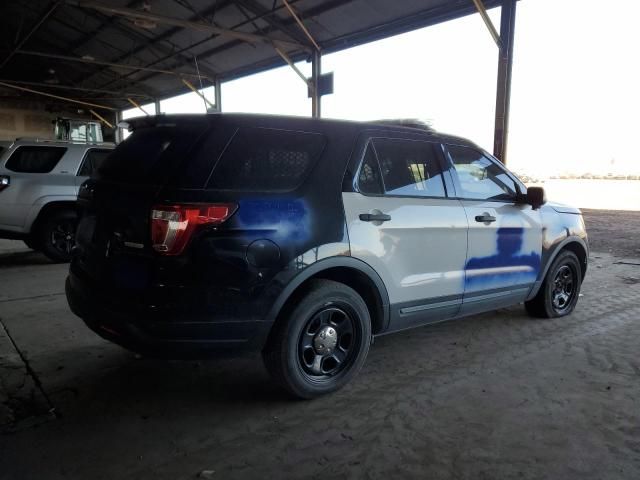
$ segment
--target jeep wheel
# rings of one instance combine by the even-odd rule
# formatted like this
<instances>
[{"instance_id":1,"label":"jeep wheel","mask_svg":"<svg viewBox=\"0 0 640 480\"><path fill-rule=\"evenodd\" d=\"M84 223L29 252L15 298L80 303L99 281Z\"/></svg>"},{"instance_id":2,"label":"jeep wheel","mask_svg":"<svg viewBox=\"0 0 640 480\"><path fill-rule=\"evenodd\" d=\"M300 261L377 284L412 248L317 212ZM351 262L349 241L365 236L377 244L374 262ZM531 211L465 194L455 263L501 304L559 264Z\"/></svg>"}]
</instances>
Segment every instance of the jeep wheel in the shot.
<instances>
[{"instance_id":1,"label":"jeep wheel","mask_svg":"<svg viewBox=\"0 0 640 480\"><path fill-rule=\"evenodd\" d=\"M533 316L544 318L549 318L565 316L571 313L574 309L578 300L582 277L580 264L576 255L569 251L563 251L556 258L550 268L536 297L525 303L526 310Z\"/></svg>"},{"instance_id":2,"label":"jeep wheel","mask_svg":"<svg viewBox=\"0 0 640 480\"><path fill-rule=\"evenodd\" d=\"M55 262L68 262L71 258L71 251L75 243L75 232L77 224L77 217L76 213L70 210L58 210L49 215L41 225L39 238L42 251L46 256Z\"/></svg>"},{"instance_id":3,"label":"jeep wheel","mask_svg":"<svg viewBox=\"0 0 640 480\"><path fill-rule=\"evenodd\" d=\"M351 288L341 283L329 280L314 280L305 294L288 313L276 323L269 342L263 354L266 366L275 381L296 397L309 399L338 390L352 379L361 368L366 358L371 340L371 325L369 312L363 299Z\"/></svg>"}]
</instances>

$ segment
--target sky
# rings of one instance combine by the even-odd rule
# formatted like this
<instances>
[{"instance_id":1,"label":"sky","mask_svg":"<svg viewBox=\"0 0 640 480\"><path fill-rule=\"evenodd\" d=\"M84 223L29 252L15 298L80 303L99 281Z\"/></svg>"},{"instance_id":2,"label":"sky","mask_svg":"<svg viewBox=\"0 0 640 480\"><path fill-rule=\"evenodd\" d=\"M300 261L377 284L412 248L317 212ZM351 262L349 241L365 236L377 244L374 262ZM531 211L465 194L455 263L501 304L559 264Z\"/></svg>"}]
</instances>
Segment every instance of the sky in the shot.
<instances>
[{"instance_id":1,"label":"sky","mask_svg":"<svg viewBox=\"0 0 640 480\"><path fill-rule=\"evenodd\" d=\"M640 29L636 26L640 15L640 0L520 0L517 7L508 152L508 166L517 172L539 175L574 173L640 173L640 154L635 139L640 128ZM437 130L467 137L488 151L492 152L498 50L479 15L475 14L459 19L324 56L322 60L322 73L334 72L334 93L322 98L322 116L328 118L367 120L386 118L417 118L428 121ZM306 86L290 67L286 66L222 84L222 112L251 112L308 116L312 112ZM204 102L197 95L190 93L161 102L162 113L205 112ZM311 72L310 63L301 62L296 65L308 76ZM489 12L495 26L499 27L499 8ZM139 109L125 111L125 118L140 115ZM214 93L211 87L203 92L213 103Z\"/></svg>"}]
</instances>

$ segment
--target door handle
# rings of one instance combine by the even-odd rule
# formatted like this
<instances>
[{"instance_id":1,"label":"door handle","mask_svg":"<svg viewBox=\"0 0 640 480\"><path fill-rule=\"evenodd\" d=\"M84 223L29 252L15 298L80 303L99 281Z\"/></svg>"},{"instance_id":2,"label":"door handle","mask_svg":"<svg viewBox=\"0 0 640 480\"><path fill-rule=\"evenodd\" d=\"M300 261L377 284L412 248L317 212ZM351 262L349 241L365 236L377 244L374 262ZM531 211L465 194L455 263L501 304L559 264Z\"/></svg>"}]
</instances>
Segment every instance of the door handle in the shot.
<instances>
[{"instance_id":1,"label":"door handle","mask_svg":"<svg viewBox=\"0 0 640 480\"><path fill-rule=\"evenodd\" d=\"M391 216L386 214L374 214L364 213L359 215L359 218L361 221L372 222L376 221L381 222L389 221L391 220Z\"/></svg>"},{"instance_id":2,"label":"door handle","mask_svg":"<svg viewBox=\"0 0 640 480\"><path fill-rule=\"evenodd\" d=\"M475 217L476 222L485 223L489 223L497 221L495 220L497 219L493 216L488 214L485 214L476 216Z\"/></svg>"}]
</instances>

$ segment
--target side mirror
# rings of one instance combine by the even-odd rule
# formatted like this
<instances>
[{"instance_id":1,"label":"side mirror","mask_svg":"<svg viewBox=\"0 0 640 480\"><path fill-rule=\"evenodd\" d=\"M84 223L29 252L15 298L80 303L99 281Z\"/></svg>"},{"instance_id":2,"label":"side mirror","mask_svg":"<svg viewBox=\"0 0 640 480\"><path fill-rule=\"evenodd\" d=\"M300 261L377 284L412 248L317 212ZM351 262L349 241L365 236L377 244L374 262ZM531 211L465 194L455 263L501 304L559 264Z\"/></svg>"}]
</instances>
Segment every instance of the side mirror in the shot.
<instances>
[{"instance_id":1,"label":"side mirror","mask_svg":"<svg viewBox=\"0 0 640 480\"><path fill-rule=\"evenodd\" d=\"M547 202L546 195L543 187L532 186L527 188L526 198L526 202L535 210L539 208Z\"/></svg>"}]
</instances>

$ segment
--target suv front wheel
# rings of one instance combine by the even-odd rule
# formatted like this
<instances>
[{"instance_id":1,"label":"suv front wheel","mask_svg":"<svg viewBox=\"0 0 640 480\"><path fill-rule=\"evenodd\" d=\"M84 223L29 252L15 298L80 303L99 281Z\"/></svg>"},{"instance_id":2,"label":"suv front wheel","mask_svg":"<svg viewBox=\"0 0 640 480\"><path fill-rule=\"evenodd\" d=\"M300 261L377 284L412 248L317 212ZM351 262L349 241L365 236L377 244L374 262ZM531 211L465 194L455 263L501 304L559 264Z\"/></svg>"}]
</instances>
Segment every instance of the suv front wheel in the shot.
<instances>
[{"instance_id":1,"label":"suv front wheel","mask_svg":"<svg viewBox=\"0 0 640 480\"><path fill-rule=\"evenodd\" d=\"M313 280L305 294L287 314L276 323L269 342L263 354L266 366L274 380L294 396L309 399L338 390L352 379L358 373L366 358L371 340L371 323L368 308L358 293L344 284L329 280Z\"/></svg>"},{"instance_id":2,"label":"suv front wheel","mask_svg":"<svg viewBox=\"0 0 640 480\"><path fill-rule=\"evenodd\" d=\"M41 250L47 257L56 262L69 262L71 258L71 251L75 243L75 233L78 219L76 213L71 210L56 210L48 215L42 223L39 229L39 245Z\"/></svg>"},{"instance_id":3,"label":"suv front wheel","mask_svg":"<svg viewBox=\"0 0 640 480\"><path fill-rule=\"evenodd\" d=\"M578 301L582 277L580 263L577 257L573 252L567 250L560 252L550 267L537 295L531 300L524 303L528 313L534 316L544 318L562 317L571 314Z\"/></svg>"}]
</instances>

